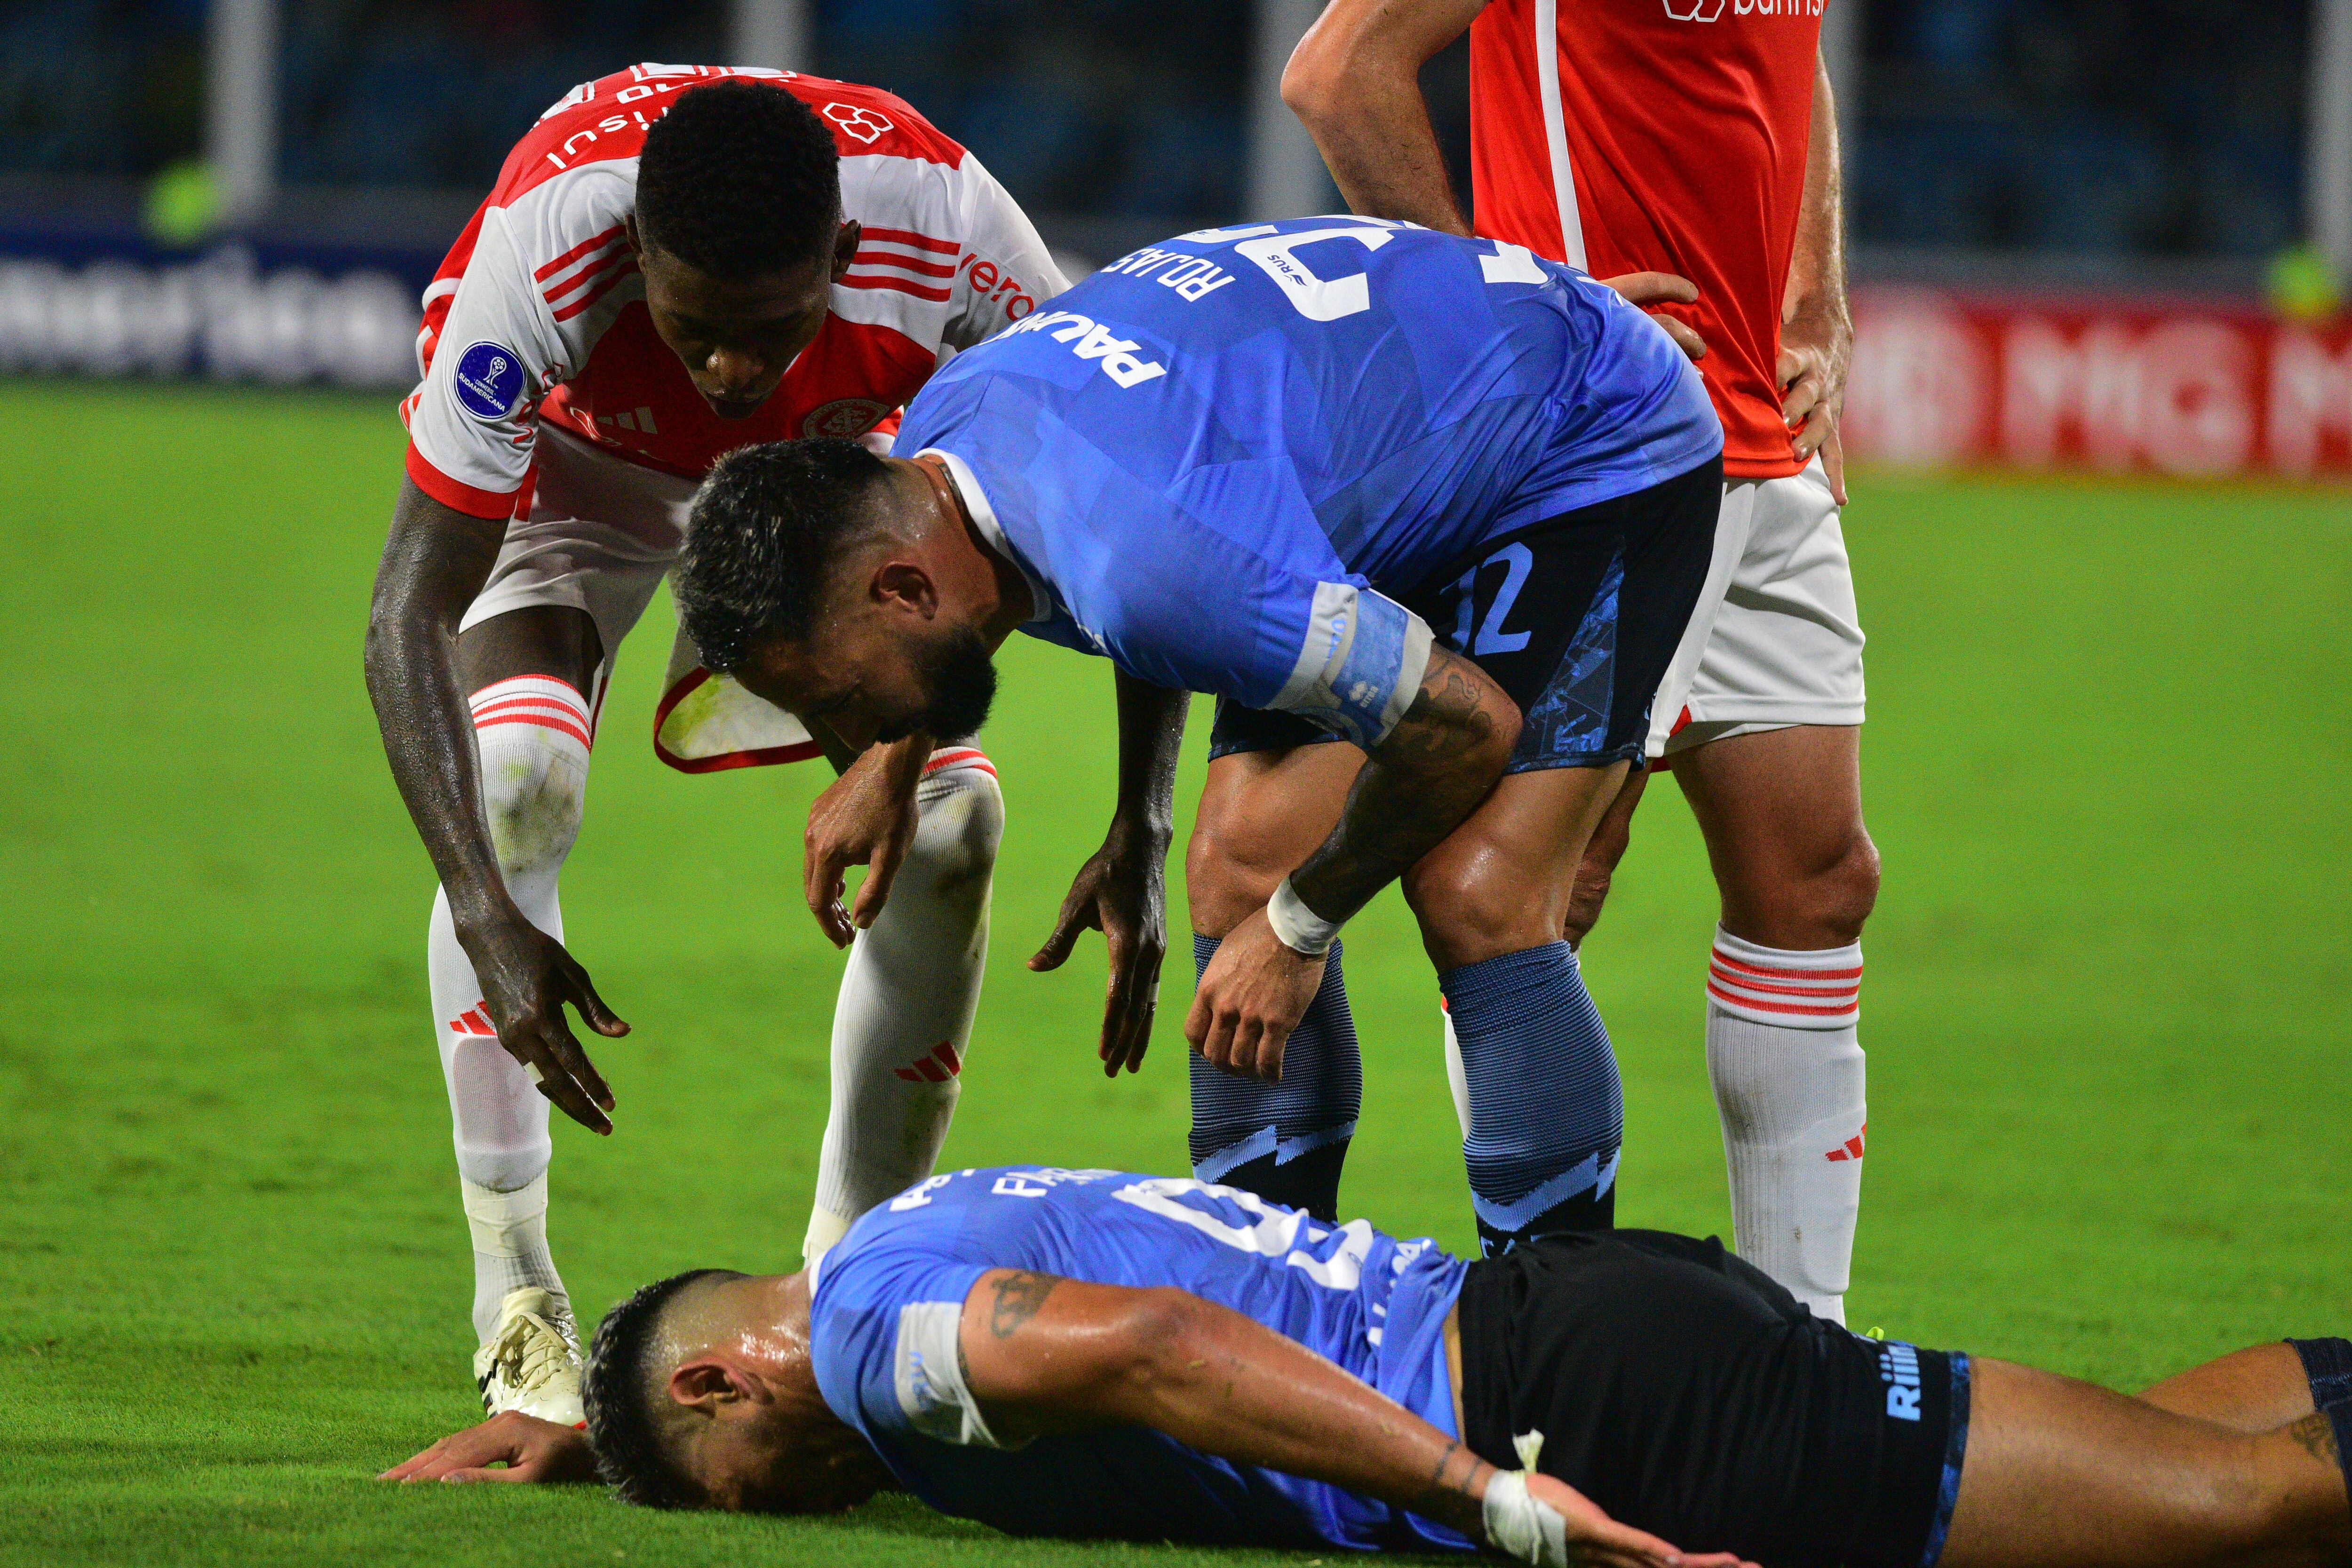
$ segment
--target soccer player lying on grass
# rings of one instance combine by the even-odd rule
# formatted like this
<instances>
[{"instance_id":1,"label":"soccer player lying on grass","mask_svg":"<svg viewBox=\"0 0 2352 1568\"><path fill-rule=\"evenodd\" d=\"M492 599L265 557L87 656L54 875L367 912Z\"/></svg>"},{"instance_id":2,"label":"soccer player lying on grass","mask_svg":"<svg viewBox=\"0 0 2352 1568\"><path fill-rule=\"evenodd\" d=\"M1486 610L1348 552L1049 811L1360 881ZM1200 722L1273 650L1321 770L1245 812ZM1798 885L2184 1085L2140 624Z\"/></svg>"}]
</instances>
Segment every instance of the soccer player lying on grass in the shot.
<instances>
[{"instance_id":1,"label":"soccer player lying on grass","mask_svg":"<svg viewBox=\"0 0 2352 1568\"><path fill-rule=\"evenodd\" d=\"M1360 1220L1335 1227L1231 1188L1122 1173L1010 1166L934 1176L866 1215L808 1272L772 1278L704 1269L647 1286L607 1314L586 1374L588 1435L511 1412L446 1440L385 1474L395 1479L609 1480L625 1500L660 1506L797 1512L840 1510L894 1482L941 1510L1015 1533L1427 1552L1487 1545L1530 1563L1948 1568L2352 1563L2344 1448L2352 1433L2352 1343L2339 1338L2259 1346L2175 1377L2137 1399L2011 1363L1866 1339L1810 1314L1784 1288L1710 1242L1640 1230L1560 1236L1466 1265L1426 1241L1397 1241Z\"/></svg>"}]
</instances>

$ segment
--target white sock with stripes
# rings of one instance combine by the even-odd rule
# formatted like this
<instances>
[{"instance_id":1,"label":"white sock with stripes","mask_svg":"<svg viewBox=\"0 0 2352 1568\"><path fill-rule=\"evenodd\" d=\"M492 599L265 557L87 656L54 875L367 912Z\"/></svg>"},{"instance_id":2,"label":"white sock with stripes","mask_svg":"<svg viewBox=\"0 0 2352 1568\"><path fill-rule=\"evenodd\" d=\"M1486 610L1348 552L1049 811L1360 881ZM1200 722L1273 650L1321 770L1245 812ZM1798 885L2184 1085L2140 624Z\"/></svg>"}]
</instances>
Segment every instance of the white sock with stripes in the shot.
<instances>
[{"instance_id":1,"label":"white sock with stripes","mask_svg":"<svg viewBox=\"0 0 2352 1568\"><path fill-rule=\"evenodd\" d=\"M1706 1059L1722 1123L1738 1251L1822 1316L1842 1323L1858 1211L1866 1112L1864 1054L1856 1041L1863 956L1858 945L1816 952L1779 951L1746 942L1718 928L1709 966Z\"/></svg>"},{"instance_id":2,"label":"white sock with stripes","mask_svg":"<svg viewBox=\"0 0 2352 1568\"><path fill-rule=\"evenodd\" d=\"M929 1175L956 1105L986 959L990 886L1004 812L992 767L976 748L956 745L935 752L918 794L918 834L874 925L858 935L850 952L836 1004L831 1050L831 1106L803 1256L813 1261L868 1208Z\"/></svg>"},{"instance_id":3,"label":"white sock with stripes","mask_svg":"<svg viewBox=\"0 0 2352 1568\"><path fill-rule=\"evenodd\" d=\"M521 1285L539 1285L566 1299L544 1239L545 1178L551 1155L548 1102L499 1043L482 1006L479 984L454 932L446 896L436 893L428 935L428 968L436 1036L452 1110L454 1143L475 1247L477 1287L472 1316L478 1339L488 1339L503 1296ZM562 940L558 875L579 831L590 754L591 715L580 694L562 680L529 676L495 683L470 698L487 818L509 894L534 926Z\"/></svg>"}]
</instances>

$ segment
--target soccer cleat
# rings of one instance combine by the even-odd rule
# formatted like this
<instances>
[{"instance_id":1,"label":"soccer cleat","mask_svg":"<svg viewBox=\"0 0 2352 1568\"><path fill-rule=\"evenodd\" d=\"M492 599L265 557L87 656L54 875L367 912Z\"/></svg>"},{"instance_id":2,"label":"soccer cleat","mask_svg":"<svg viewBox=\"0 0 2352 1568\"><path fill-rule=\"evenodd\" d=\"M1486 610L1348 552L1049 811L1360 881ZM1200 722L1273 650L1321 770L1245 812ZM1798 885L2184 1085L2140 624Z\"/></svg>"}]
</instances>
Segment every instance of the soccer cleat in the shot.
<instances>
[{"instance_id":1,"label":"soccer cleat","mask_svg":"<svg viewBox=\"0 0 2352 1568\"><path fill-rule=\"evenodd\" d=\"M509 1410L573 1427L585 1424L580 1387L582 1362L568 1316L550 1292L538 1287L524 1287L503 1298L497 1331L475 1354L473 1368L484 1407L492 1415Z\"/></svg>"}]
</instances>

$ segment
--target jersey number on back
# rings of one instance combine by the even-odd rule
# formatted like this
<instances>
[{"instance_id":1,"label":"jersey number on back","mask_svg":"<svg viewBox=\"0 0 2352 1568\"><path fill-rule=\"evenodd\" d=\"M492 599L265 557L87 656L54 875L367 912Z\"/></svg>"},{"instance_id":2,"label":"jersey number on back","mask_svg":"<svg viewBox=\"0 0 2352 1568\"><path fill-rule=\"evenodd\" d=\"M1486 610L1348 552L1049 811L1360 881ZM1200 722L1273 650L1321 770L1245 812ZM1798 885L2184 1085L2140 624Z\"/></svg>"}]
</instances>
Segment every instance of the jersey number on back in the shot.
<instances>
[{"instance_id":1,"label":"jersey number on back","mask_svg":"<svg viewBox=\"0 0 2352 1568\"><path fill-rule=\"evenodd\" d=\"M1368 1221L1357 1220L1336 1228L1343 1240L1328 1257L1319 1258L1297 1245L1305 1231L1310 1241L1319 1242L1333 1233L1311 1226L1305 1213L1276 1207L1252 1194L1186 1178L1151 1178L1115 1190L1113 1198L1183 1225L1234 1249L1281 1260L1303 1271L1317 1283L1335 1289L1353 1289L1360 1284L1362 1266L1375 1237ZM1230 1205L1255 1217L1250 1224L1240 1224L1213 1210L1182 1200L1195 1196L1213 1204Z\"/></svg>"},{"instance_id":2,"label":"jersey number on back","mask_svg":"<svg viewBox=\"0 0 2352 1568\"><path fill-rule=\"evenodd\" d=\"M1297 253L1302 247L1321 241L1353 238L1369 252L1379 250L1393 237L1394 228L1359 222L1283 234L1271 225L1194 231L1181 237L1187 241L1213 244L1235 241L1234 252L1255 265L1283 289L1284 297L1307 320L1332 322L1370 309L1368 275L1360 273L1330 280L1318 276ZM1482 278L1489 284L1542 284L1547 276L1527 248L1494 240L1495 253L1479 257Z\"/></svg>"}]
</instances>

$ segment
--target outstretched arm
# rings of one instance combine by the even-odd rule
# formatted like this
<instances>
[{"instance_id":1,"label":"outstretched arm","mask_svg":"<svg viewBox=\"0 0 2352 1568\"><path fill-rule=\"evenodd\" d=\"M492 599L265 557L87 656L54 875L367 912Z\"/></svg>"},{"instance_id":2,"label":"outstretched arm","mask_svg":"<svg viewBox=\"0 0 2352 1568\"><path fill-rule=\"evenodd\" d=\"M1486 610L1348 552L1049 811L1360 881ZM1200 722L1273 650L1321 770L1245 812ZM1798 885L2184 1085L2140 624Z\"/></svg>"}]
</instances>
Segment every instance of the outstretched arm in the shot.
<instances>
[{"instance_id":1,"label":"outstretched arm","mask_svg":"<svg viewBox=\"0 0 2352 1568\"><path fill-rule=\"evenodd\" d=\"M484 816L471 717L458 672L457 640L461 617L487 582L504 535L504 523L459 513L404 479L375 583L365 648L365 674L392 772L447 897L455 931L481 981L486 1004L503 1047L530 1070L541 1092L572 1119L600 1133L610 1133L613 1096L564 1020L567 1002L601 1035L622 1036L629 1028L598 997L586 973L559 942L532 927L508 892Z\"/></svg>"},{"instance_id":2,"label":"outstretched arm","mask_svg":"<svg viewBox=\"0 0 2352 1568\"><path fill-rule=\"evenodd\" d=\"M1016 1269L984 1275L965 1300L959 1339L965 1383L999 1442L1115 1423L1150 1426L1206 1454L1327 1482L1405 1508L1482 1542L1488 1540L1486 1497L1499 1472L1466 1447L1327 1360L1248 1318L1181 1290L1113 1288ZM1732 1568L1734 1558L1685 1559L1664 1541L1616 1523L1562 1482L1530 1475L1524 1481L1538 1504L1562 1521L1567 1551L1527 1560L1610 1564L1613 1568Z\"/></svg>"},{"instance_id":3,"label":"outstretched arm","mask_svg":"<svg viewBox=\"0 0 2352 1568\"><path fill-rule=\"evenodd\" d=\"M1490 794L1516 743L1522 720L1512 700L1472 662L1433 646L1419 692L1394 729L1371 750L1332 833L1276 894L1277 901L1295 898L1307 918L1335 928L1449 836ZM1186 1035L1211 1062L1230 1071L1273 1080L1279 1079L1283 1043L1321 985L1324 958L1289 946L1265 910L1259 910L1230 931L1203 975L1186 1025Z\"/></svg>"},{"instance_id":4,"label":"outstretched arm","mask_svg":"<svg viewBox=\"0 0 2352 1568\"><path fill-rule=\"evenodd\" d=\"M1105 843L1078 871L1047 941L1028 963L1034 972L1052 971L1067 960L1080 931L1091 928L1104 931L1109 972L1098 1053L1107 1076L1139 1070L1149 1044L1166 943L1164 875L1172 829L1172 795L1175 773L1191 699L1189 691L1156 686L1119 671L1115 676L1119 738L1118 802Z\"/></svg>"}]
</instances>

